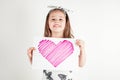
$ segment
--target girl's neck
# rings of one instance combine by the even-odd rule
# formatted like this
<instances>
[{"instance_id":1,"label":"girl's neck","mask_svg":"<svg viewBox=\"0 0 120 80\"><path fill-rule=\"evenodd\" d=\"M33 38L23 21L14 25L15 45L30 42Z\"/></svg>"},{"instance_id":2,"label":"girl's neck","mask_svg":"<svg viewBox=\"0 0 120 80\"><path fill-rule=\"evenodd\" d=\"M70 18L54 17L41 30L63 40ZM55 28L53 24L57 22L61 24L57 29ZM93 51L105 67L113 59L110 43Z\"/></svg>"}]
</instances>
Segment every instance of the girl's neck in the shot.
<instances>
[{"instance_id":1,"label":"girl's neck","mask_svg":"<svg viewBox=\"0 0 120 80\"><path fill-rule=\"evenodd\" d=\"M52 37L57 38L63 38L63 33L54 33L53 32Z\"/></svg>"}]
</instances>

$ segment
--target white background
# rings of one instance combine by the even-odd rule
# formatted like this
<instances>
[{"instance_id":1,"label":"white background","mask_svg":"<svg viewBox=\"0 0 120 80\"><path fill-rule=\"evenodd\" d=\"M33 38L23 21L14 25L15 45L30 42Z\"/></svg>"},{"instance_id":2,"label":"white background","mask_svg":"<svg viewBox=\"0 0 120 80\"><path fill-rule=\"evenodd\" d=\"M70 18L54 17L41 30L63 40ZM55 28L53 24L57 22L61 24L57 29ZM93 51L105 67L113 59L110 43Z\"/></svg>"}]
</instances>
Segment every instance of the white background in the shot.
<instances>
[{"instance_id":1,"label":"white background","mask_svg":"<svg viewBox=\"0 0 120 80\"><path fill-rule=\"evenodd\" d=\"M0 80L41 80L41 71L37 70L32 70L29 61L28 62L27 50L31 45L32 47L33 38L36 36L40 36L40 38L43 34L44 25L45 17L48 11L47 5L59 5L72 10L74 11L73 13L69 13L71 24L76 38L79 38L84 40L86 44L86 49L87 61L85 67L80 70L79 72L75 72L75 76L77 80L109 80L120 80L120 75L119 77L120 71L120 57L120 46L119 48L120 42L120 36L119 38L120 30L120 1L118 0L79 0L81 1L75 0L23 0L0 0Z\"/></svg>"}]
</instances>

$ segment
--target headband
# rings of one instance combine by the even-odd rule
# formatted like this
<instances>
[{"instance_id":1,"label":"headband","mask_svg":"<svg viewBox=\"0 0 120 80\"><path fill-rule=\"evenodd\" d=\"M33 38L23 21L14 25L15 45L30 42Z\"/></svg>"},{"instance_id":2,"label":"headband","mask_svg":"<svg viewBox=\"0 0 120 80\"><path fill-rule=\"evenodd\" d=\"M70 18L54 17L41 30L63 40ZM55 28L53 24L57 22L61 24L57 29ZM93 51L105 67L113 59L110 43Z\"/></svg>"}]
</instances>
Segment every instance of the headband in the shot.
<instances>
[{"instance_id":1,"label":"headband","mask_svg":"<svg viewBox=\"0 0 120 80\"><path fill-rule=\"evenodd\" d=\"M60 6L48 6L48 8L59 9L61 9L67 12L74 12L71 10L67 9Z\"/></svg>"}]
</instances>

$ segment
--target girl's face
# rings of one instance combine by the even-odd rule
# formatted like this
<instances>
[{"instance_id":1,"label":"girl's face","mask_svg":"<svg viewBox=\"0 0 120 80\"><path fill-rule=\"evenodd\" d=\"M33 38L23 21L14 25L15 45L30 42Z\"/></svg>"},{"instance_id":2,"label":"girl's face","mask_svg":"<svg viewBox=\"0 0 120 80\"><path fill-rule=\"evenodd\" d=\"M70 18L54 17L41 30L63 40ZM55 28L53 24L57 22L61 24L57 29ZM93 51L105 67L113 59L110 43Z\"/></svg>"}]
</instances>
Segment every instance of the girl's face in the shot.
<instances>
[{"instance_id":1,"label":"girl's face","mask_svg":"<svg viewBox=\"0 0 120 80\"><path fill-rule=\"evenodd\" d=\"M53 34L53 32L56 33L62 32L63 33L65 27L66 21L65 14L62 12L58 10L57 10L55 11L54 11L50 13L48 23L49 23L49 27L52 32Z\"/></svg>"}]
</instances>

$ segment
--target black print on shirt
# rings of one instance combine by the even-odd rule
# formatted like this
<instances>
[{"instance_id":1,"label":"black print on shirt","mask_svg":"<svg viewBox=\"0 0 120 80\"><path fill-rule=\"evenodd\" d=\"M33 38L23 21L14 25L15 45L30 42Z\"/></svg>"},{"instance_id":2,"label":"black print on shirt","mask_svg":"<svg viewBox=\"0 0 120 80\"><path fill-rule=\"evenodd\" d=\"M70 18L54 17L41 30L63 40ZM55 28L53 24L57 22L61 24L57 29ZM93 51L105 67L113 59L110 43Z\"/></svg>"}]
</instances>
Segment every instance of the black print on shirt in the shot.
<instances>
[{"instance_id":1,"label":"black print on shirt","mask_svg":"<svg viewBox=\"0 0 120 80\"><path fill-rule=\"evenodd\" d=\"M67 75L62 74L58 74L58 77L62 80L66 80Z\"/></svg>"},{"instance_id":2,"label":"black print on shirt","mask_svg":"<svg viewBox=\"0 0 120 80\"><path fill-rule=\"evenodd\" d=\"M47 74L46 70L43 70L43 73L45 73L46 79L51 80L53 80L52 76L51 78L52 72L48 72Z\"/></svg>"},{"instance_id":3,"label":"black print on shirt","mask_svg":"<svg viewBox=\"0 0 120 80\"><path fill-rule=\"evenodd\" d=\"M57 73L53 71L54 72L51 71L43 70L43 73L45 77L44 80L56 80L55 76L56 77L60 78L58 79L61 80L74 80L72 78L68 77L68 75L61 72L57 72ZM67 72L70 74L73 72L71 71ZM57 75L54 75L55 74Z\"/></svg>"}]
</instances>

